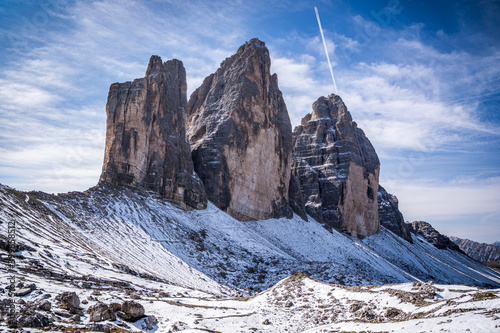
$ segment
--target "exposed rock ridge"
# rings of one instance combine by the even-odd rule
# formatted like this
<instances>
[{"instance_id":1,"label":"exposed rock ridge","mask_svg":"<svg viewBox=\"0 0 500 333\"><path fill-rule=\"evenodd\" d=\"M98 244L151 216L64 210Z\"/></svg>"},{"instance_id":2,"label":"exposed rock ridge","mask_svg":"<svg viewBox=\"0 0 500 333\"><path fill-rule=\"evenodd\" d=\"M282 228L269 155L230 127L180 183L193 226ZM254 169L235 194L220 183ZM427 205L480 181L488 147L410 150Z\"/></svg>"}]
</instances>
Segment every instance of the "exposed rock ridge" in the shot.
<instances>
[{"instance_id":1,"label":"exposed rock ridge","mask_svg":"<svg viewBox=\"0 0 500 333\"><path fill-rule=\"evenodd\" d=\"M413 233L423 236L429 243L433 244L436 248L441 249L449 249L457 251L465 254L451 239L444 235L439 233L437 230L432 227L432 225L427 222L423 221L416 221L406 224L411 227Z\"/></svg>"},{"instance_id":2,"label":"exposed rock ridge","mask_svg":"<svg viewBox=\"0 0 500 333\"><path fill-rule=\"evenodd\" d=\"M456 237L449 237L453 242L459 246L459 248L472 258L481 262L491 262L500 260L500 246L494 244L481 243L477 242L467 239L463 239Z\"/></svg>"},{"instance_id":3,"label":"exposed rock ridge","mask_svg":"<svg viewBox=\"0 0 500 333\"><path fill-rule=\"evenodd\" d=\"M125 185L152 190L184 207L201 209L206 208L207 202L202 182L195 173L191 157L189 144L186 139L185 118L184 112L187 102L186 92L187 88L185 70L181 61L174 59L163 63L159 56L151 56L145 77L123 83L114 83L110 87L106 109L107 115L106 146L102 173L99 184Z\"/></svg>"},{"instance_id":4,"label":"exposed rock ridge","mask_svg":"<svg viewBox=\"0 0 500 333\"><path fill-rule=\"evenodd\" d=\"M361 237L373 235L380 231L377 200L380 162L374 149L362 130L358 128L340 97L332 94L327 97L320 97L313 105L313 111L305 116L293 132L293 156L292 175L298 178L305 203L305 208L308 214L327 227L347 232L354 236Z\"/></svg>"},{"instance_id":5,"label":"exposed rock ridge","mask_svg":"<svg viewBox=\"0 0 500 333\"><path fill-rule=\"evenodd\" d=\"M379 214L380 224L394 233L412 244L411 229L405 222L402 214L399 210L398 205L399 202L396 196L389 193L381 186L379 184L378 197L378 208Z\"/></svg>"},{"instance_id":6,"label":"exposed rock ridge","mask_svg":"<svg viewBox=\"0 0 500 333\"><path fill-rule=\"evenodd\" d=\"M221 209L240 220L266 219L285 216L291 217L291 211L288 200L292 143L290 122L286 106L279 88L276 74L271 75L269 52L264 43L257 39L252 39L240 47L237 53L223 61L217 71L206 78L201 86L191 95L187 107L187 135L190 141L195 169L204 184L208 199Z\"/></svg>"}]
</instances>

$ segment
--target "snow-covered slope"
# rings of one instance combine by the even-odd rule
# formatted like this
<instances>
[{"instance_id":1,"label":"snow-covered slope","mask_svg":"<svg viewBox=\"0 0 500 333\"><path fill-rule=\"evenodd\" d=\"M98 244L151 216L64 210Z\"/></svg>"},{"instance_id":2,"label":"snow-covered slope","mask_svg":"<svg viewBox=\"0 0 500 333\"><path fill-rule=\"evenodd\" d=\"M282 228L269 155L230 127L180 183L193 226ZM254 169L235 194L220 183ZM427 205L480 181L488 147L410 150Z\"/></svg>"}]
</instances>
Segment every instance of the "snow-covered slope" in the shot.
<instances>
[{"instance_id":1,"label":"snow-covered slope","mask_svg":"<svg viewBox=\"0 0 500 333\"><path fill-rule=\"evenodd\" d=\"M0 269L6 273L8 260L6 248L7 222L16 221L17 241L21 246L15 256L17 267L16 279L27 285L35 283L37 287L22 299L18 309L50 318L52 331L64 331L65 327L89 330L89 307L96 304L136 300L144 306L147 314L156 316L159 321L150 332L187 331L248 332L248 330L272 332L315 332L376 330L381 331L401 330L419 332L435 326L457 332L465 329L464 322L489 331L494 330L499 306L498 290L485 291L477 287L500 288L500 274L457 252L439 249L416 236L412 245L387 230L362 240L326 230L311 218L306 222L298 217L249 222L240 222L210 204L204 211L185 211L151 193L103 188L54 196L42 193L23 193L0 185ZM58 307L55 296L64 291L75 291L85 303L80 305L82 316L70 321ZM107 323L112 326L120 325L123 332L147 331L143 319L131 324L118 320ZM44 312L36 309L47 298L55 309ZM0 285L8 285L8 274L1 274ZM443 286L421 283L432 279ZM0 295L0 313L4 300Z\"/></svg>"},{"instance_id":2,"label":"snow-covered slope","mask_svg":"<svg viewBox=\"0 0 500 333\"><path fill-rule=\"evenodd\" d=\"M381 284L433 280L437 283L457 283L489 287L500 287L500 276L492 270L457 252L437 249L420 238L414 238L414 244L410 244L386 230L362 241L336 232L329 232L311 218L308 223L297 217L251 222L240 222L210 204L205 211L185 211L150 193L140 193L127 189L118 190L94 189L81 193L77 192L56 196L39 193L21 193L5 187L0 187L1 203L0 217L3 221L16 220L18 227L18 241L37 250L28 255L46 267L67 274L99 274L112 278L116 272L137 272L181 286L219 294L227 291L221 285L251 292L264 290L282 279L302 271L321 281L347 285ZM4 235L7 227L4 222L1 226Z\"/></svg>"},{"instance_id":3,"label":"snow-covered slope","mask_svg":"<svg viewBox=\"0 0 500 333\"><path fill-rule=\"evenodd\" d=\"M134 216L123 217L119 215L124 209L126 202L111 199L107 202L95 201L93 196L80 193L64 195L64 198L42 194L36 195L19 192L2 186L0 190L0 227L2 238L6 240L8 221L16 221L16 241L25 250L17 253L21 256L18 264L22 270L39 274L50 274L59 276L96 277L117 281L128 280L130 276L148 276L153 280L165 281L171 284L214 293L220 293L226 290L204 274L194 269L167 250L136 223L131 221ZM83 197L87 199L85 207L77 205Z\"/></svg>"}]
</instances>

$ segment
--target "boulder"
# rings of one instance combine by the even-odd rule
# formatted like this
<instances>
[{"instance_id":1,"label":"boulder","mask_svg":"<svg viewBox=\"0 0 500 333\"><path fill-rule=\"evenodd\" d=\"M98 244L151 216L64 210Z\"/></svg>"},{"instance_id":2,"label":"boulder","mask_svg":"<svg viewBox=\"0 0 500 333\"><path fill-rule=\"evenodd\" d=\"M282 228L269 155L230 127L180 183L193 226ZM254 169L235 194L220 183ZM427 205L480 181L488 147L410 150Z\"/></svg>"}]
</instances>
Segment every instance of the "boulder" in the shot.
<instances>
[{"instance_id":1,"label":"boulder","mask_svg":"<svg viewBox=\"0 0 500 333\"><path fill-rule=\"evenodd\" d=\"M106 109L107 117L106 144L104 162L99 184L103 187L107 184L118 186L125 185L154 191L185 208L206 209L207 202L202 182L194 171L190 147L186 139L185 116L186 98L186 74L182 62L174 59L163 63L160 57L152 55L145 77L129 82L112 84L109 91Z\"/></svg>"},{"instance_id":2,"label":"boulder","mask_svg":"<svg viewBox=\"0 0 500 333\"><path fill-rule=\"evenodd\" d=\"M128 321L132 321L132 322L142 318L143 317L145 312L144 308L140 303L133 301L126 301L122 304L121 309L122 310L118 312L117 315L122 318Z\"/></svg>"},{"instance_id":3,"label":"boulder","mask_svg":"<svg viewBox=\"0 0 500 333\"><path fill-rule=\"evenodd\" d=\"M19 297L25 296L31 293L32 291L32 289L28 288L22 288L20 289L15 292L14 291L14 296Z\"/></svg>"},{"instance_id":4,"label":"boulder","mask_svg":"<svg viewBox=\"0 0 500 333\"><path fill-rule=\"evenodd\" d=\"M121 311L121 304L117 303L112 303L108 306L112 309L113 312Z\"/></svg>"},{"instance_id":5,"label":"boulder","mask_svg":"<svg viewBox=\"0 0 500 333\"><path fill-rule=\"evenodd\" d=\"M41 301L38 305L38 309L43 311L47 311L47 312L51 310L52 305L51 305L50 301L44 300L45 301Z\"/></svg>"},{"instance_id":6,"label":"boulder","mask_svg":"<svg viewBox=\"0 0 500 333\"><path fill-rule=\"evenodd\" d=\"M378 233L380 229L377 200L380 163L376 152L362 130L357 127L345 105L339 96L332 94L327 97L321 97L314 103L312 113L308 114L302 119L301 124L294 129L293 136L293 155L292 176L296 177L299 181L306 212L329 229L334 229L345 232L357 237L365 237Z\"/></svg>"},{"instance_id":7,"label":"boulder","mask_svg":"<svg viewBox=\"0 0 500 333\"><path fill-rule=\"evenodd\" d=\"M96 322L108 320L112 320L112 321L116 320L116 316L112 309L107 305L103 303L99 303L97 304L92 306L88 308L87 312L90 317L90 321Z\"/></svg>"},{"instance_id":8,"label":"boulder","mask_svg":"<svg viewBox=\"0 0 500 333\"><path fill-rule=\"evenodd\" d=\"M144 323L141 327L146 330L153 330L155 325L159 324L158 323L158 319L154 316L149 316L145 318Z\"/></svg>"},{"instance_id":9,"label":"boulder","mask_svg":"<svg viewBox=\"0 0 500 333\"><path fill-rule=\"evenodd\" d=\"M50 323L50 319L46 316L42 314L36 312L28 315L22 315L18 318L17 322L17 326L19 327L23 327L40 328L47 327Z\"/></svg>"},{"instance_id":10,"label":"boulder","mask_svg":"<svg viewBox=\"0 0 500 333\"><path fill-rule=\"evenodd\" d=\"M80 300L78 296L75 292L63 292L56 297L56 300L59 301L59 307L63 309L69 310L76 309L78 308L80 304Z\"/></svg>"},{"instance_id":11,"label":"boulder","mask_svg":"<svg viewBox=\"0 0 500 333\"><path fill-rule=\"evenodd\" d=\"M268 50L263 42L257 39L252 39L240 47L237 53L223 61L217 71L206 78L201 86L191 95L187 107L187 136L190 142L195 169L203 182L208 199L218 207L241 221L293 216L288 202L292 144L291 125L284 99L278 85L277 74L271 75L270 68L271 63Z\"/></svg>"}]
</instances>

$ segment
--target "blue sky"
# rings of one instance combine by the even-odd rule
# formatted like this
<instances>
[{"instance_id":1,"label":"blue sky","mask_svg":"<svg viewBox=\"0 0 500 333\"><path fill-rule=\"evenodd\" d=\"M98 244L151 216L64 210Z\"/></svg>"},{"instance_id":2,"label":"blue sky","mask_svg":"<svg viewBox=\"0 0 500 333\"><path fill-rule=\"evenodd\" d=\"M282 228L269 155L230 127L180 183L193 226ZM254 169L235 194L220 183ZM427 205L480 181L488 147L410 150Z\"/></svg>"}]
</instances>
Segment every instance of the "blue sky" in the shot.
<instances>
[{"instance_id":1,"label":"blue sky","mask_svg":"<svg viewBox=\"0 0 500 333\"><path fill-rule=\"evenodd\" d=\"M500 6L498 1L343 1L339 0L323 1L199 1L177 0L125 1L121 0L85 1L54 0L34 1L2 0L0 9L0 182L22 190L40 190L52 193L87 189L97 183L103 158L105 127L105 106L109 84L143 77L151 54L161 55L164 61L173 58L182 60L187 71L189 94L246 40L257 37L266 42L271 53L272 70L277 73L293 125L297 125L318 97L334 92L314 12L314 6L318 7L339 92L354 118L370 139L381 159L381 183L388 191L397 195L406 220L427 220L443 233L484 242L500 241L500 54Z\"/></svg>"}]
</instances>

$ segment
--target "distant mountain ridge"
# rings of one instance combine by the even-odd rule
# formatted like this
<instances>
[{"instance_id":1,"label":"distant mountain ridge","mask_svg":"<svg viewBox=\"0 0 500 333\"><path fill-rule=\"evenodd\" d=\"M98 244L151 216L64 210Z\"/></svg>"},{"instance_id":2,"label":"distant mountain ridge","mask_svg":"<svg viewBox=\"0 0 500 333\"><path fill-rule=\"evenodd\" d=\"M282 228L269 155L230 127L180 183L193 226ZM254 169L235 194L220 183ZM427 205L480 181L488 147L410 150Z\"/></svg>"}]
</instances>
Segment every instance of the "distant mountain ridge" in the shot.
<instances>
[{"instance_id":1,"label":"distant mountain ridge","mask_svg":"<svg viewBox=\"0 0 500 333\"><path fill-rule=\"evenodd\" d=\"M482 243L477 242L467 239L463 239L456 237L450 237L451 240L460 247L460 249L472 258L481 262L491 262L500 260L500 242L496 242L492 244Z\"/></svg>"}]
</instances>

